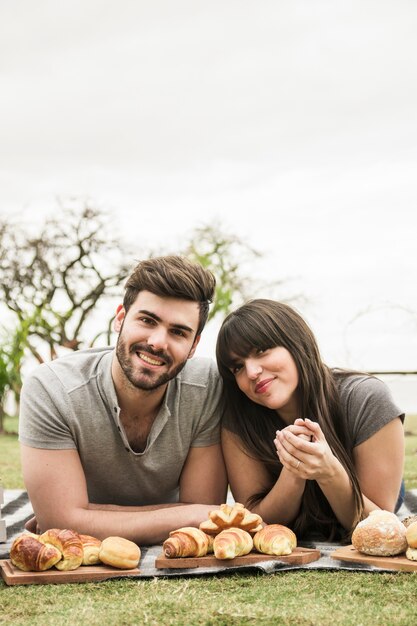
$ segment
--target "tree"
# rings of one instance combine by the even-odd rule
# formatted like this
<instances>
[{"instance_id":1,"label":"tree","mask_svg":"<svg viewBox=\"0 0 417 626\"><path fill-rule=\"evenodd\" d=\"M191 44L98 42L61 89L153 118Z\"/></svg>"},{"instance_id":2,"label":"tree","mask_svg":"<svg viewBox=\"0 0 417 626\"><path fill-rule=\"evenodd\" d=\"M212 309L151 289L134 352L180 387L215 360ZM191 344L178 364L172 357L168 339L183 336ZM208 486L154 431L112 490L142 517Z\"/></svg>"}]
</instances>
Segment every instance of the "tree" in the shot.
<instances>
[{"instance_id":1,"label":"tree","mask_svg":"<svg viewBox=\"0 0 417 626\"><path fill-rule=\"evenodd\" d=\"M287 279L274 281L269 283L256 279L250 275L249 270L263 255L236 235L226 233L219 224L215 223L201 226L193 230L184 251L185 256L211 270L216 277L216 290L213 304L210 311L209 321L219 314L224 316L234 307L251 298L258 297L259 292L264 297L275 297L276 289L287 283ZM300 295L285 298L286 301L300 299Z\"/></svg>"},{"instance_id":2,"label":"tree","mask_svg":"<svg viewBox=\"0 0 417 626\"><path fill-rule=\"evenodd\" d=\"M56 358L58 347L78 349L82 343L82 332L89 317L101 298L112 294L115 287L119 288L128 271L122 244L110 234L104 213L88 204L68 208L63 207L52 217L47 218L35 235L17 223L4 221L0 223L0 292L3 302L16 317L18 325L27 327L27 347L39 362L44 361L43 350L47 345L50 359Z\"/></svg>"}]
</instances>

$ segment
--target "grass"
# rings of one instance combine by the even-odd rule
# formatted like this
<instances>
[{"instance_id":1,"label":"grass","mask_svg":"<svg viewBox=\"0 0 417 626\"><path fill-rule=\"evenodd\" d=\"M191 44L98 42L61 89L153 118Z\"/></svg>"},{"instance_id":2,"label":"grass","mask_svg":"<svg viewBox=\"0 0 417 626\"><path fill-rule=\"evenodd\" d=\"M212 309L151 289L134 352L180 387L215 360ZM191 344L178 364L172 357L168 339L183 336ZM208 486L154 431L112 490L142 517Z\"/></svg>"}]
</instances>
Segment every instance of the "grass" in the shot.
<instances>
[{"instance_id":1,"label":"grass","mask_svg":"<svg viewBox=\"0 0 417 626\"><path fill-rule=\"evenodd\" d=\"M417 573L396 572L383 574L343 571L295 570L268 575L255 574L201 577L158 578L146 580L123 579L96 583L35 586L7 586L0 581L0 624L58 626L74 623L97 625L206 626L264 625L321 626L415 625ZM0 437L0 477L8 476L7 488L22 488L17 438L9 434ZM407 488L417 487L417 415L406 418L406 450L405 479Z\"/></svg>"}]
</instances>

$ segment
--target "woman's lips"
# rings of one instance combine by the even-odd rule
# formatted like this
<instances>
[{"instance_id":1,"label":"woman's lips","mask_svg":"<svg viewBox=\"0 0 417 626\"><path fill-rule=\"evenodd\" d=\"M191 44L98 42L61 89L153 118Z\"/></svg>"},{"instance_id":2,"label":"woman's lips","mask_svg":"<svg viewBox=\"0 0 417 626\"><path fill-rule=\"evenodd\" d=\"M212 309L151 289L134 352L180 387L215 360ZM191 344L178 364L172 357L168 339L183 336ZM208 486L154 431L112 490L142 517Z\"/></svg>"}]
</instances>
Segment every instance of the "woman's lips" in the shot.
<instances>
[{"instance_id":1,"label":"woman's lips","mask_svg":"<svg viewBox=\"0 0 417 626\"><path fill-rule=\"evenodd\" d=\"M265 392L266 392L270 384L274 379L275 378L268 378L270 379L265 379L261 381L256 385L255 389L255 393L261 394Z\"/></svg>"}]
</instances>

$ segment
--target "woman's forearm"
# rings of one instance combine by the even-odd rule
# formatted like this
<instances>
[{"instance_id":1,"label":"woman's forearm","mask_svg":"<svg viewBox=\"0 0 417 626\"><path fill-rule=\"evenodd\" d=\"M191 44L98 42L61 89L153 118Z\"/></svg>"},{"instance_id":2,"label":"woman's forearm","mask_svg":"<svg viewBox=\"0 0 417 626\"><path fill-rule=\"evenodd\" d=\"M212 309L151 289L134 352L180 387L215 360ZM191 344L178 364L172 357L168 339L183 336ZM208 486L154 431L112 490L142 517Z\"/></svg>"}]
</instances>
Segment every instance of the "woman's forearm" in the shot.
<instances>
[{"instance_id":1,"label":"woman's forearm","mask_svg":"<svg viewBox=\"0 0 417 626\"><path fill-rule=\"evenodd\" d=\"M251 507L252 511L260 515L266 524L277 523L288 525L295 519L299 511L305 486L305 480L297 477L287 470L283 468L278 479L275 484L265 497L255 506Z\"/></svg>"}]
</instances>

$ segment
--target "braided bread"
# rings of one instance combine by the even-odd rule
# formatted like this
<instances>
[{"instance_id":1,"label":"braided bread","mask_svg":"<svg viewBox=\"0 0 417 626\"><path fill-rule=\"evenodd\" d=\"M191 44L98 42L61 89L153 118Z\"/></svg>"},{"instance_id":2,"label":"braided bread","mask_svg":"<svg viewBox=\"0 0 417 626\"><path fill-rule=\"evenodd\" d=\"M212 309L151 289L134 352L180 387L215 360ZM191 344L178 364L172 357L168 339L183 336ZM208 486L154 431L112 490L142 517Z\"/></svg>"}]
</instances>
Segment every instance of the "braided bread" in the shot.
<instances>
[{"instance_id":1,"label":"braided bread","mask_svg":"<svg viewBox=\"0 0 417 626\"><path fill-rule=\"evenodd\" d=\"M228 528L240 528L253 534L262 528L262 519L258 514L253 514L240 503L235 503L234 505L222 504L219 509L210 511L209 516L209 520L202 522L199 527L204 532L211 535L216 535Z\"/></svg>"}]
</instances>

